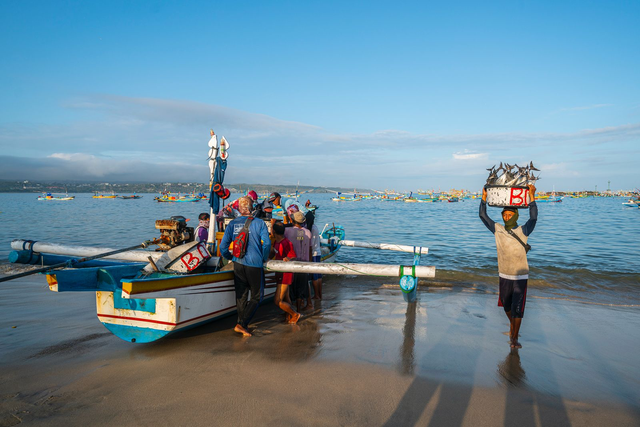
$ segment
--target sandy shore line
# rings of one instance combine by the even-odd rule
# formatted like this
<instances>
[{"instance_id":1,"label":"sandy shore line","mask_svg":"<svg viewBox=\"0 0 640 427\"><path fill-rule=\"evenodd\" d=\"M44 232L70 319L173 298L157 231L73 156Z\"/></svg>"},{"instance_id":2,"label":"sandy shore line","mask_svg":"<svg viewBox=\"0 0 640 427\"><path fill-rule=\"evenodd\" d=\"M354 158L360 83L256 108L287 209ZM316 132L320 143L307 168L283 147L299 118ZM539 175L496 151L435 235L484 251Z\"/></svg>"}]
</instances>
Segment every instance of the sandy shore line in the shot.
<instances>
[{"instance_id":1,"label":"sandy shore line","mask_svg":"<svg viewBox=\"0 0 640 427\"><path fill-rule=\"evenodd\" d=\"M244 340L231 331L234 321L229 318L150 344L130 344L110 335L95 317L95 298L91 293L57 294L48 291L42 276L5 283L0 290L0 425L186 425L439 425L638 425L640 421L640 374L636 356L640 348L640 311L602 307L562 301L530 298L522 328L522 351L513 351L508 348L506 319L496 304L496 296L457 288L422 291L418 305L407 305L389 280L362 278L328 279L325 300L297 326L287 325L271 303L260 309L255 319L256 336Z\"/></svg>"}]
</instances>

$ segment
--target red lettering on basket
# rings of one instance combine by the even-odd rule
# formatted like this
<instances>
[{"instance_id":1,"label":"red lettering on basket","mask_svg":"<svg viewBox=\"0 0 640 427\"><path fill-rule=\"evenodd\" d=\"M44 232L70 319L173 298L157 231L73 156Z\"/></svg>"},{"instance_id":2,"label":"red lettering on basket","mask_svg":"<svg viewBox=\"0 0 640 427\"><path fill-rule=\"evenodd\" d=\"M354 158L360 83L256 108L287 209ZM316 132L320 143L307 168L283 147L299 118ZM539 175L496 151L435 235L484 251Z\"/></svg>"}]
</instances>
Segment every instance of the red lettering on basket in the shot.
<instances>
[{"instance_id":1,"label":"red lettering on basket","mask_svg":"<svg viewBox=\"0 0 640 427\"><path fill-rule=\"evenodd\" d=\"M511 188L510 195L510 200L509 204L512 206L527 206L527 190L520 188Z\"/></svg>"},{"instance_id":2,"label":"red lettering on basket","mask_svg":"<svg viewBox=\"0 0 640 427\"><path fill-rule=\"evenodd\" d=\"M205 246L201 243L197 245L197 248L198 252L203 259L209 258L210 256L209 252L208 251Z\"/></svg>"},{"instance_id":3,"label":"red lettering on basket","mask_svg":"<svg viewBox=\"0 0 640 427\"><path fill-rule=\"evenodd\" d=\"M196 268L200 264L201 260L190 252L181 257L181 260L187 269L189 271L190 271Z\"/></svg>"}]
</instances>

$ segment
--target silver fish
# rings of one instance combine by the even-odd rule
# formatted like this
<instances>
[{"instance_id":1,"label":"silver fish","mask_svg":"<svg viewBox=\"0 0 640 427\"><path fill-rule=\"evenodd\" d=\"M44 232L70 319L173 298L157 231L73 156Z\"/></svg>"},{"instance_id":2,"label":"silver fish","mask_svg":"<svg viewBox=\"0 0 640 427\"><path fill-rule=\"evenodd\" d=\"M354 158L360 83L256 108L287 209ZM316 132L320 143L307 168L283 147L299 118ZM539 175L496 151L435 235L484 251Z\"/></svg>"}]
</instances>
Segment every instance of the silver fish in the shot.
<instances>
[{"instance_id":1,"label":"silver fish","mask_svg":"<svg viewBox=\"0 0 640 427\"><path fill-rule=\"evenodd\" d=\"M496 164L487 170L489 174L486 181L486 185L496 185L523 186L534 183L540 178L534 175L533 171L540 171L533 164L532 160L528 165L520 166L517 163L512 165L508 163L501 162L496 169Z\"/></svg>"}]
</instances>

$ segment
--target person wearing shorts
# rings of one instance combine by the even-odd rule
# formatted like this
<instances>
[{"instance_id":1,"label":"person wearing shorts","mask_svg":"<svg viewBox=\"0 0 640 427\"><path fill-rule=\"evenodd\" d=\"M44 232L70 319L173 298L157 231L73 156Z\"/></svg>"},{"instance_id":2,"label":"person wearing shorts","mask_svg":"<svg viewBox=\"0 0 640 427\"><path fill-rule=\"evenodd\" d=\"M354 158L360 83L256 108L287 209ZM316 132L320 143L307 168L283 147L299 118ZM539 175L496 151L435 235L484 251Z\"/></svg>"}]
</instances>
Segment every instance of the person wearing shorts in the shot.
<instances>
[{"instance_id":1,"label":"person wearing shorts","mask_svg":"<svg viewBox=\"0 0 640 427\"><path fill-rule=\"evenodd\" d=\"M525 307L529 269L525 247L529 236L534 229L537 221L538 210L535 201L535 186L529 184L529 194L530 198L529 209L529 220L521 227L517 226L518 212L516 208L507 207L503 209L502 214L504 225L495 223L486 213L486 202L487 192L484 188L479 210L479 216L487 228L494 234L495 238L498 257L499 283L499 300L498 305L502 306L510 323L510 348L521 348L518 338Z\"/></svg>"},{"instance_id":2,"label":"person wearing shorts","mask_svg":"<svg viewBox=\"0 0 640 427\"><path fill-rule=\"evenodd\" d=\"M301 314L295 311L291 303L289 288L293 281L293 273L287 272L276 272L276 280L277 288L274 300L274 303L287 314L287 319L288 323L294 324L299 321ZM282 222L278 221L274 223L273 229L274 241L271 252L271 258L287 262L296 260L296 254L290 241L284 236L285 228Z\"/></svg>"},{"instance_id":3,"label":"person wearing shorts","mask_svg":"<svg viewBox=\"0 0 640 427\"><path fill-rule=\"evenodd\" d=\"M311 231L312 237L311 243L312 253L312 262L321 263L321 246L319 230L315 223L315 214L310 210L306 215L306 227ZM313 299L322 299L322 275L314 273L310 275L314 291Z\"/></svg>"},{"instance_id":4,"label":"person wearing shorts","mask_svg":"<svg viewBox=\"0 0 640 427\"><path fill-rule=\"evenodd\" d=\"M297 255L297 260L307 262L311 261L311 233L308 229L303 227L306 220L305 215L299 211L295 211L291 217L294 226L285 229L285 237L292 243L294 250ZM310 309L314 307L307 300L307 305L302 309L303 302L309 298L309 279L307 273L294 273L293 282L293 293L296 299L297 311L299 312L303 309Z\"/></svg>"}]
</instances>

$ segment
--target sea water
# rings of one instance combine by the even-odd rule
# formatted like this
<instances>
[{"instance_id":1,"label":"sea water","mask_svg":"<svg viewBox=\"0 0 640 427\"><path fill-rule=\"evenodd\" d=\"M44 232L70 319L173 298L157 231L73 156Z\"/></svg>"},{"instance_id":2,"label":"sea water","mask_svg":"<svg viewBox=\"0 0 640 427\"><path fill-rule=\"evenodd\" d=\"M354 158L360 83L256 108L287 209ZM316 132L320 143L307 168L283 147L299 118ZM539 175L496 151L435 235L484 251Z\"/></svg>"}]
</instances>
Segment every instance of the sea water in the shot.
<instances>
[{"instance_id":1,"label":"sea water","mask_svg":"<svg viewBox=\"0 0 640 427\"><path fill-rule=\"evenodd\" d=\"M538 222L529 240L530 285L538 296L553 298L566 298L592 303L635 306L640 304L640 209L624 207L622 198L566 198L560 203L539 203ZM306 194L301 199L302 203L308 199L318 207L316 223L321 231L325 226L342 225L346 231L346 239L427 247L430 254L422 256L421 264L436 266L436 279L420 281L421 287L460 287L495 293L497 286L497 258L494 238L478 217L479 200L462 199L458 202L412 203L365 200L353 202L333 202L331 194ZM132 246L160 235L154 226L156 220L179 214L190 219L190 225L197 226L198 214L210 210L206 200L195 203L157 203L153 194L144 194L142 199L93 199L91 194L77 194L74 201L39 201L36 194L0 193L0 262L6 264L12 239L25 239L66 244L121 248ZM338 262L394 264L412 264L412 254L344 247L339 251ZM488 207L488 213L496 221L500 221L500 209ZM528 210L521 210L518 224L523 225L528 219Z\"/></svg>"}]
</instances>

